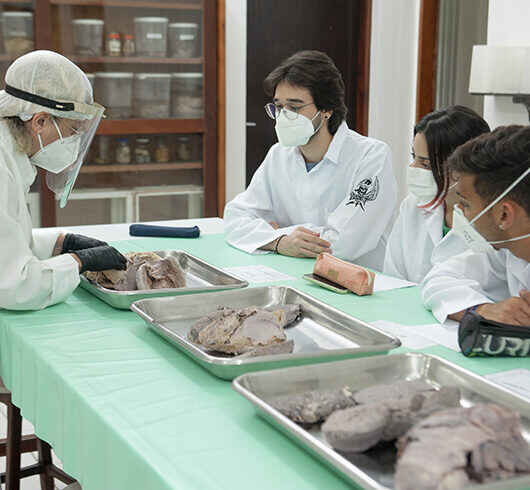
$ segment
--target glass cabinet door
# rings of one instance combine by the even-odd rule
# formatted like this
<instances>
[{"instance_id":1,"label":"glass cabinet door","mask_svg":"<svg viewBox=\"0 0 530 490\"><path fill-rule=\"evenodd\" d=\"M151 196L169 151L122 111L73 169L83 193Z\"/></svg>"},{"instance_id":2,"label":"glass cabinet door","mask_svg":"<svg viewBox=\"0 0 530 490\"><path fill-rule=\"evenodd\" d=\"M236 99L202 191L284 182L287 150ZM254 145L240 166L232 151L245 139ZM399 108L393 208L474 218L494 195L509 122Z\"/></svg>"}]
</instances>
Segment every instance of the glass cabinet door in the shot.
<instances>
[{"instance_id":1,"label":"glass cabinet door","mask_svg":"<svg viewBox=\"0 0 530 490\"><path fill-rule=\"evenodd\" d=\"M58 202L46 188L40 189L38 179L33 188L32 208L35 216L41 216L43 226L82 225L131 221L173 219L216 214L212 203L217 193L216 167L217 123L216 36L211 27L216 25L216 0L42 0L35 4L17 0L1 0L0 73L2 80L9 64L20 55L35 49L51 49L69 58L85 72L92 86L95 100L107 109L84 161L70 201L64 209L59 209ZM209 201L204 205L205 193Z\"/></svg>"},{"instance_id":2,"label":"glass cabinet door","mask_svg":"<svg viewBox=\"0 0 530 490\"><path fill-rule=\"evenodd\" d=\"M66 208L57 210L57 225L71 224L78 220L85 224L148 220L174 219L189 216L186 192L195 195L202 192L202 136L200 129L204 109L202 51L202 4L198 2L139 2L101 1L95 6L60 0L54 4L52 12L55 49L71 59L87 73L93 87L95 100L106 107L106 118L101 124L77 181L73 198Z\"/></svg>"}]
</instances>

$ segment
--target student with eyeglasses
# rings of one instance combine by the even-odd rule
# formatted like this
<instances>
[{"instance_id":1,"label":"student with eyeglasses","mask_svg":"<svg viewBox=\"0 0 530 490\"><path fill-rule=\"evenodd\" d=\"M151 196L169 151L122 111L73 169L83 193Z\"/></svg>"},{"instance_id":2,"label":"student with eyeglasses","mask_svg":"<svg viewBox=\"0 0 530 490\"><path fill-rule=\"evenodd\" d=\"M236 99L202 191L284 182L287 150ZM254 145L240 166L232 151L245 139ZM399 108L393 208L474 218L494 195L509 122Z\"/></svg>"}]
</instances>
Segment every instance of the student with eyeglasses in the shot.
<instances>
[{"instance_id":1,"label":"student with eyeglasses","mask_svg":"<svg viewBox=\"0 0 530 490\"><path fill-rule=\"evenodd\" d=\"M452 217L453 207L457 196L447 168L447 160L456 148L467 141L491 130L485 120L472 110L463 106L451 106L425 115L414 128L414 136L412 152L412 162L407 169L407 184L409 193L400 206L400 213L393 227L387 246L383 271L387 274L414 282L420 283L436 262L442 261L451 256L465 251L467 245L452 234L447 235L452 226Z\"/></svg>"},{"instance_id":2,"label":"student with eyeglasses","mask_svg":"<svg viewBox=\"0 0 530 490\"><path fill-rule=\"evenodd\" d=\"M267 76L264 82L266 93L274 99L264 108L274 122L279 143L272 146L246 190L226 205L224 214L227 243L248 253L275 252L279 254L296 257L315 257L322 252L329 252L339 257L380 270L383 264L386 241L396 204L396 185L393 173L389 147L383 142L363 136L348 128L345 118L347 111L344 101L344 83L341 75L331 59L325 54L317 51L301 51L285 60Z\"/></svg>"}]
</instances>

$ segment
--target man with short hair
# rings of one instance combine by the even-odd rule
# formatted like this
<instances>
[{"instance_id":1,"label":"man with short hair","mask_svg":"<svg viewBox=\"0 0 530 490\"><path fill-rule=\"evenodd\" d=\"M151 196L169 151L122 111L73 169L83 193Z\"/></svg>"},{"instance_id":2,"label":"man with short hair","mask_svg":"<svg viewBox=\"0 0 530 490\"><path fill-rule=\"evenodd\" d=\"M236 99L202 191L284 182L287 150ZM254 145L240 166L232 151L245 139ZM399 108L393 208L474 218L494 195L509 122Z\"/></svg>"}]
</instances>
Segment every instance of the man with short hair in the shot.
<instances>
[{"instance_id":1,"label":"man with short hair","mask_svg":"<svg viewBox=\"0 0 530 490\"><path fill-rule=\"evenodd\" d=\"M458 234L469 244L470 250L435 266L423 281L423 301L441 323L448 317L458 321L469 308L487 319L509 324L530 326L530 216L530 126L513 126L499 128L466 143L457 149L449 160L449 166L457 180L456 190L459 200L453 216L453 232Z\"/></svg>"},{"instance_id":2,"label":"man with short hair","mask_svg":"<svg viewBox=\"0 0 530 490\"><path fill-rule=\"evenodd\" d=\"M254 175L248 189L227 204L224 213L227 243L249 253L268 251L295 257L315 257L322 252L331 252L340 257L381 270L385 250L386 240L396 204L396 185L392 170L390 150L385 143L362 136L349 129L345 121L347 110L344 101L344 84L340 73L328 55L317 51L302 51L290 57L268 75L265 81L266 91L274 100L265 107L268 114L274 121L279 143L272 146L263 162Z\"/></svg>"}]
</instances>

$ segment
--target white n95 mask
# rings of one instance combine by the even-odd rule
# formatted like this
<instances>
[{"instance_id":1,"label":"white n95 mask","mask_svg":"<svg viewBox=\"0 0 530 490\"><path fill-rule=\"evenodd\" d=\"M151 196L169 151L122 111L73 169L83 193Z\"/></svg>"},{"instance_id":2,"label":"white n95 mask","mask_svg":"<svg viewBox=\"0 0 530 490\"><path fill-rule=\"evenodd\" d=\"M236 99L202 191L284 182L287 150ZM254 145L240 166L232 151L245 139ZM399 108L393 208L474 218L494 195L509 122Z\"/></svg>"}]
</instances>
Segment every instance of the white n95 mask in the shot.
<instances>
[{"instance_id":1,"label":"white n95 mask","mask_svg":"<svg viewBox=\"0 0 530 490\"><path fill-rule=\"evenodd\" d=\"M409 192L417 198L420 204L426 204L431 202L435 198L438 191L438 187L431 170L408 166L407 169L407 184Z\"/></svg>"},{"instance_id":2,"label":"white n95 mask","mask_svg":"<svg viewBox=\"0 0 530 490\"><path fill-rule=\"evenodd\" d=\"M503 198L521 181L530 173L530 168L529 168L502 193L491 203L470 221L465 216L462 210L455 205L453 212L453 222L452 231L463 239L472 250L477 253L486 253L494 250L492 245L520 240L525 238L530 237L530 233L525 235L505 240L493 241L488 241L474 228L473 223L475 222Z\"/></svg>"},{"instance_id":3,"label":"white n95 mask","mask_svg":"<svg viewBox=\"0 0 530 490\"><path fill-rule=\"evenodd\" d=\"M31 163L54 174L58 174L75 162L79 154L81 140L80 135L76 134L66 138L63 138L60 130L54 119L51 119L59 135L59 139L45 146L43 146L40 134L37 135L41 149L30 158Z\"/></svg>"},{"instance_id":4,"label":"white n95 mask","mask_svg":"<svg viewBox=\"0 0 530 490\"><path fill-rule=\"evenodd\" d=\"M309 139L320 130L323 120L319 127L315 130L313 126L312 121L320 114L319 110L312 119L310 119L300 114L284 109L282 109L276 120L275 130L279 141L282 146L289 147L293 147L302 146L308 143ZM290 118L285 114L289 112Z\"/></svg>"}]
</instances>

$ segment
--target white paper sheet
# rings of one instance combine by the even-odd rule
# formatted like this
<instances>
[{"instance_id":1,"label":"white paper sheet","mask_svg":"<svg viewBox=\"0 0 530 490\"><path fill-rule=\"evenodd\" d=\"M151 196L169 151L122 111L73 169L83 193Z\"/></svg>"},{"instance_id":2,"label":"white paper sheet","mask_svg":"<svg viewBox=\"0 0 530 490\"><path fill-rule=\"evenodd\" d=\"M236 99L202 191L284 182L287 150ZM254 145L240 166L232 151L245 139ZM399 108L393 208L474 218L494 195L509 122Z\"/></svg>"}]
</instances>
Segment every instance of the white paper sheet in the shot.
<instances>
[{"instance_id":1,"label":"white paper sheet","mask_svg":"<svg viewBox=\"0 0 530 490\"><path fill-rule=\"evenodd\" d=\"M242 280L245 280L251 283L258 283L282 281L291 280L295 280L296 278L282 273L272 268L262 265L253 265L251 266L240 266L227 268L223 269L228 273L232 274Z\"/></svg>"},{"instance_id":2,"label":"white paper sheet","mask_svg":"<svg viewBox=\"0 0 530 490\"><path fill-rule=\"evenodd\" d=\"M378 321L372 322L373 325L398 337L404 346L413 349L419 349L430 346L437 345L442 345L458 352L460 351L458 344L458 323L448 319L444 324L431 324L410 326L386 321Z\"/></svg>"},{"instance_id":3,"label":"white paper sheet","mask_svg":"<svg viewBox=\"0 0 530 490\"><path fill-rule=\"evenodd\" d=\"M372 325L395 337L399 338L403 346L412 349L421 349L435 345L435 342L419 335L413 327L387 321L381 320L379 321L371 322Z\"/></svg>"},{"instance_id":4,"label":"white paper sheet","mask_svg":"<svg viewBox=\"0 0 530 490\"><path fill-rule=\"evenodd\" d=\"M460 352L460 348L458 344L458 331L459 323L452 320L447 320L442 324L437 324L439 323L422 325L413 327L424 337L431 340L438 345L442 345L455 351Z\"/></svg>"},{"instance_id":5,"label":"white paper sheet","mask_svg":"<svg viewBox=\"0 0 530 490\"><path fill-rule=\"evenodd\" d=\"M512 370L486 375L485 378L498 384L530 400L530 370L526 369L515 369Z\"/></svg>"},{"instance_id":6,"label":"white paper sheet","mask_svg":"<svg viewBox=\"0 0 530 490\"><path fill-rule=\"evenodd\" d=\"M401 288L410 287L418 284L411 282L401 279L379 273L376 273L374 284L374 292L378 292Z\"/></svg>"}]
</instances>

